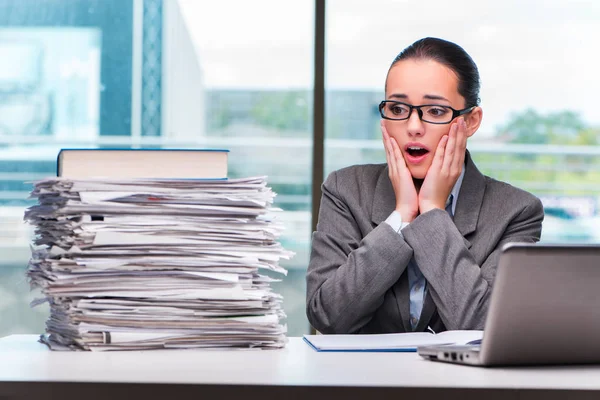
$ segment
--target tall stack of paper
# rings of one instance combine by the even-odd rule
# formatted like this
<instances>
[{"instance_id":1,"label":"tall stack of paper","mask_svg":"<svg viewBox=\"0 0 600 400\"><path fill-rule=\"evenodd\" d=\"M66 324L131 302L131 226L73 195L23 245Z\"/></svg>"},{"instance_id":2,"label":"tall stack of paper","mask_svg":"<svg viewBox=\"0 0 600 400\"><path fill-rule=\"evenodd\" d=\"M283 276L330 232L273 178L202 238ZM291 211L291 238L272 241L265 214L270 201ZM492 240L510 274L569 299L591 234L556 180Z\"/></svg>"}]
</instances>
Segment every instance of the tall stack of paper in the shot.
<instances>
[{"instance_id":1,"label":"tall stack of paper","mask_svg":"<svg viewBox=\"0 0 600 400\"><path fill-rule=\"evenodd\" d=\"M258 272L266 270L287 274L278 261L293 256L277 242L283 226L270 217L276 209L271 207L275 195L267 185L264 177L243 179L207 180L172 179L81 179L51 178L36 182L31 196L40 202L26 210L25 219L37 228L28 274L32 286L41 288L51 312L42 340L53 349L109 350L171 348L282 348L286 341L281 297L269 288L273 279Z\"/></svg>"}]
</instances>

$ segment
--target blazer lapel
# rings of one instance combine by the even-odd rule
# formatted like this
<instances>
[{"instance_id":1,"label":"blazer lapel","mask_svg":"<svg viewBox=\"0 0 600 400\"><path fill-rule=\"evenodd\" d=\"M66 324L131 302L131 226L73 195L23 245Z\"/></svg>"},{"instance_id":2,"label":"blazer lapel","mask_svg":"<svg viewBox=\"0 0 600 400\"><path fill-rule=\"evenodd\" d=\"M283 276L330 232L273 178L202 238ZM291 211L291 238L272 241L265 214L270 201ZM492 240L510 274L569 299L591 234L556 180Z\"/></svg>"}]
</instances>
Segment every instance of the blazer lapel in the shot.
<instances>
[{"instance_id":1,"label":"blazer lapel","mask_svg":"<svg viewBox=\"0 0 600 400\"><path fill-rule=\"evenodd\" d=\"M412 329L409 318L410 312L410 304L409 289L408 274L406 270L401 276L398 282L392 286L392 290L395 296L398 309L402 322L403 327L405 332L411 332Z\"/></svg>"},{"instance_id":2,"label":"blazer lapel","mask_svg":"<svg viewBox=\"0 0 600 400\"><path fill-rule=\"evenodd\" d=\"M459 231L464 237L472 233L476 230L478 219L484 196L486 183L485 178L477 168L472 160L468 150L465 157L465 173L457 201L453 220ZM471 243L465 239L468 249Z\"/></svg>"},{"instance_id":3,"label":"blazer lapel","mask_svg":"<svg viewBox=\"0 0 600 400\"><path fill-rule=\"evenodd\" d=\"M430 294L430 290L427 290L426 293L420 318L415 330L419 332L426 331L427 327L430 323L432 317L436 310L436 306Z\"/></svg>"},{"instance_id":4,"label":"blazer lapel","mask_svg":"<svg viewBox=\"0 0 600 400\"><path fill-rule=\"evenodd\" d=\"M390 214L394 211L396 202L394 190L389 177L388 167L386 166L380 174L376 185L373 200L373 204L371 213L371 217L374 227L385 221Z\"/></svg>"}]
</instances>

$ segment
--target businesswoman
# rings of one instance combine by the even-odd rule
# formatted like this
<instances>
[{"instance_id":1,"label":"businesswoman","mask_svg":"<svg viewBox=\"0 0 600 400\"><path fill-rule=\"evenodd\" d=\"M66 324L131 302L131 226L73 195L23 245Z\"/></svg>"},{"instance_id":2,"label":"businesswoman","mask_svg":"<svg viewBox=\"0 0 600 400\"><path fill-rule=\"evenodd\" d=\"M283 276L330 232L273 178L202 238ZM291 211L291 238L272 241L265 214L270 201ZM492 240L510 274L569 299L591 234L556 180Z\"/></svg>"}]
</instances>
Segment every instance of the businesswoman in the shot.
<instances>
[{"instance_id":1,"label":"businesswoman","mask_svg":"<svg viewBox=\"0 0 600 400\"><path fill-rule=\"evenodd\" d=\"M385 87L385 100L380 103L381 128L387 163L376 165L356 165L330 173L322 186L323 192L317 228L312 237L312 250L307 275L307 316L313 327L323 333L377 333L465 329L483 329L501 247L508 242L536 242L540 239L543 210L541 201L529 193L481 174L466 149L467 138L475 134L482 120L482 110L479 106L479 73L474 61L459 45L436 38L423 38L404 49L394 60L388 72Z\"/></svg>"}]
</instances>

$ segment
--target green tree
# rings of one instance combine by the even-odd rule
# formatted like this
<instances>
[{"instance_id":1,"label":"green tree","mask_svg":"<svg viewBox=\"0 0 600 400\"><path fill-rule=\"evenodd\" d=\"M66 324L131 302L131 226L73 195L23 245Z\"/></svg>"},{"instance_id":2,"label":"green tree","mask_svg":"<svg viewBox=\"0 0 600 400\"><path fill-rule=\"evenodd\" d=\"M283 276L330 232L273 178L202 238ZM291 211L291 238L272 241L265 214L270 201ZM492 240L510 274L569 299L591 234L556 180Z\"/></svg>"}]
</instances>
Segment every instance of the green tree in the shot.
<instances>
[{"instance_id":1,"label":"green tree","mask_svg":"<svg viewBox=\"0 0 600 400\"><path fill-rule=\"evenodd\" d=\"M281 131L310 132L310 112L311 108L308 99L308 91L296 91L274 92L265 91L259 95L255 104L249 113L255 121L260 125L275 128Z\"/></svg>"},{"instance_id":2,"label":"green tree","mask_svg":"<svg viewBox=\"0 0 600 400\"><path fill-rule=\"evenodd\" d=\"M589 146L600 145L600 128L587 128L582 130L574 137L571 140L568 144L571 145Z\"/></svg>"},{"instance_id":3,"label":"green tree","mask_svg":"<svg viewBox=\"0 0 600 400\"><path fill-rule=\"evenodd\" d=\"M535 144L570 144L578 138L588 127L582 120L579 114L575 112L566 110L557 112L552 112L544 115L539 113L533 109L529 109L512 115L507 123L498 127L496 132L497 136L508 137L510 143Z\"/></svg>"},{"instance_id":4,"label":"green tree","mask_svg":"<svg viewBox=\"0 0 600 400\"><path fill-rule=\"evenodd\" d=\"M208 131L212 132L224 129L232 122L233 117L232 108L231 104L227 103L223 103L221 107L216 108L214 112L212 113L211 118L208 118Z\"/></svg>"},{"instance_id":5,"label":"green tree","mask_svg":"<svg viewBox=\"0 0 600 400\"><path fill-rule=\"evenodd\" d=\"M565 189L572 185L583 184L587 182L597 182L599 178L598 166L600 162L599 157L582 155L567 155L559 153L546 154L515 154L489 155L490 160L486 160L490 174L499 178L516 184L527 189L527 184L556 183L560 190L561 195L580 195L584 192L580 189ZM496 135L512 143L531 144L544 144L568 146L572 145L587 146L600 145L600 129L588 126L578 113L566 110L544 114L539 113L532 109L528 109L517 113L513 114L507 122L497 128ZM546 189L540 189L555 194L556 190L551 185Z\"/></svg>"}]
</instances>

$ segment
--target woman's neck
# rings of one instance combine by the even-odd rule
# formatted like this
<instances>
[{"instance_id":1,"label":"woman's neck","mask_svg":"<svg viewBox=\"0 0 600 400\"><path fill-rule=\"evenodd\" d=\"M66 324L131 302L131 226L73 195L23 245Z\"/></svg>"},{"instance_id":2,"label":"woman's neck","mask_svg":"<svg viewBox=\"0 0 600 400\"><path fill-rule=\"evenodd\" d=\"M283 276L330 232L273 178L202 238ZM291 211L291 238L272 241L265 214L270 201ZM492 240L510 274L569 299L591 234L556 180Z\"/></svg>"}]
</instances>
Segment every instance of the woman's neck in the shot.
<instances>
[{"instance_id":1,"label":"woman's neck","mask_svg":"<svg viewBox=\"0 0 600 400\"><path fill-rule=\"evenodd\" d=\"M421 179L413 178L413 181L417 192L418 194L423 183L424 179Z\"/></svg>"}]
</instances>

